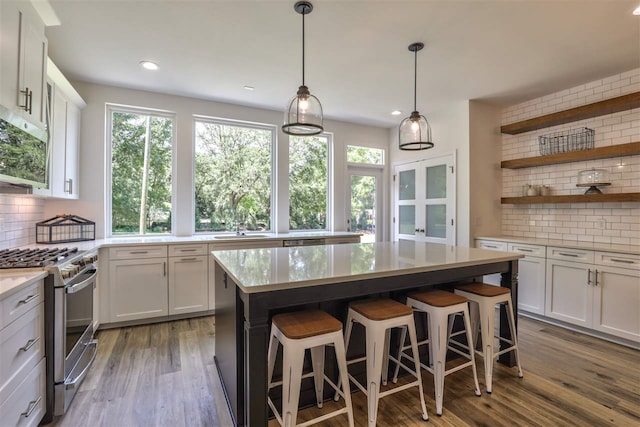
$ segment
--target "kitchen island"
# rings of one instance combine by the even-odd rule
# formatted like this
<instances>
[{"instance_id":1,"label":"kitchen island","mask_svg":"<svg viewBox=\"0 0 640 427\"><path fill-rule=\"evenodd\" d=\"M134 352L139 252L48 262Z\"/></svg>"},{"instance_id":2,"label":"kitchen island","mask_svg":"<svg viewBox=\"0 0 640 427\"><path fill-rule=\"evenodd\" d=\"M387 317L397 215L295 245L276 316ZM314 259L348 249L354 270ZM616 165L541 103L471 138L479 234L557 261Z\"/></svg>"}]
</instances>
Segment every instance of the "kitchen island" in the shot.
<instances>
[{"instance_id":1,"label":"kitchen island","mask_svg":"<svg viewBox=\"0 0 640 427\"><path fill-rule=\"evenodd\" d=\"M215 266L216 319L215 360L230 409L236 425L266 426L268 421L267 390L267 354L270 320L273 314L287 310L319 307L336 315L345 314L348 301L369 296L401 297L408 290L434 286L445 287L474 280L481 280L481 276L494 273L502 273L501 286L510 288L515 307L517 304L517 271L519 254L411 241L377 243L213 251ZM509 336L505 312L501 312L500 327L503 336ZM513 362L511 353L502 354L500 361L511 366Z\"/></svg>"}]
</instances>

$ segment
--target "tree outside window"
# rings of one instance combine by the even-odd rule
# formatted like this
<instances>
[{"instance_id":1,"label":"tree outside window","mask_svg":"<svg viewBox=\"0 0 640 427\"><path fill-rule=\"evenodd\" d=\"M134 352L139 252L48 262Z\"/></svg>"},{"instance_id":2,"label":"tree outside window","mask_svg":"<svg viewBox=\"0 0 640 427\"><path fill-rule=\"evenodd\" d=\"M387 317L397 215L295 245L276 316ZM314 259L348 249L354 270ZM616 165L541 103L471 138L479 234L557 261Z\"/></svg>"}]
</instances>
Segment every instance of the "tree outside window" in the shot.
<instances>
[{"instance_id":1,"label":"tree outside window","mask_svg":"<svg viewBox=\"0 0 640 427\"><path fill-rule=\"evenodd\" d=\"M329 140L327 136L315 136L311 137L289 137L289 146L289 226L290 230L327 229L327 203L328 175L327 175Z\"/></svg>"},{"instance_id":2,"label":"tree outside window","mask_svg":"<svg viewBox=\"0 0 640 427\"><path fill-rule=\"evenodd\" d=\"M255 127L202 119L195 121L195 232L231 231L236 229L265 231L271 230L271 189L272 151L274 132L271 127Z\"/></svg>"},{"instance_id":3,"label":"tree outside window","mask_svg":"<svg viewBox=\"0 0 640 427\"><path fill-rule=\"evenodd\" d=\"M113 235L157 233L171 233L172 197L172 154L174 118L146 113L142 110L138 112L112 110L111 117L111 231Z\"/></svg>"}]
</instances>

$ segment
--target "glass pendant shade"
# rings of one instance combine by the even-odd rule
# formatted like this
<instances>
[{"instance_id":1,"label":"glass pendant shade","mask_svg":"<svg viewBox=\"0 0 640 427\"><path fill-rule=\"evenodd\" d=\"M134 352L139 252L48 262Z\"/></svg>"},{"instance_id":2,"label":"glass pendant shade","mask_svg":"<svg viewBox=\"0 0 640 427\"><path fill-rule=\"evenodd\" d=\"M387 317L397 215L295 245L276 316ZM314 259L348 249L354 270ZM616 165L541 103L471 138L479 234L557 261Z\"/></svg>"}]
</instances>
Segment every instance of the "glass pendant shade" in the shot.
<instances>
[{"instance_id":1,"label":"glass pendant shade","mask_svg":"<svg viewBox=\"0 0 640 427\"><path fill-rule=\"evenodd\" d=\"M431 128L425 116L421 115L415 110L411 115L402 121L399 128L399 148L402 150L421 150L428 149L433 147Z\"/></svg>"},{"instance_id":2,"label":"glass pendant shade","mask_svg":"<svg viewBox=\"0 0 640 427\"><path fill-rule=\"evenodd\" d=\"M323 130L323 114L321 102L315 96L311 95L307 87L303 85L299 87L297 94L290 100L285 111L284 124L282 127L283 132L290 135L309 136L320 134Z\"/></svg>"}]
</instances>

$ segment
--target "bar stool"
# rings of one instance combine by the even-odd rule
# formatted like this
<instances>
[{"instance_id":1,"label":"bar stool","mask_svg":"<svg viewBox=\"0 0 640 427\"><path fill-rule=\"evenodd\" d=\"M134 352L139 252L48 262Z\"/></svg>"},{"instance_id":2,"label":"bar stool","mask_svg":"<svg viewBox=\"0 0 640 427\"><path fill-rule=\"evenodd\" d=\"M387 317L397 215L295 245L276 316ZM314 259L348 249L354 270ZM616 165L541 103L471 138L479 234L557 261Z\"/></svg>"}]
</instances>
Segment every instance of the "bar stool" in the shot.
<instances>
[{"instance_id":1,"label":"bar stool","mask_svg":"<svg viewBox=\"0 0 640 427\"><path fill-rule=\"evenodd\" d=\"M513 307L510 293L510 289L481 283L468 284L455 287L455 293L465 297L471 302L472 326L474 337L477 337L478 325L480 328L483 352L475 351L484 358L485 376L487 393L491 393L492 389L493 360L506 352L515 351L516 362L518 370L518 377L523 377L519 356ZM500 336L494 336L495 330L495 304L507 304L507 316L512 339L509 340ZM495 344L494 338L509 344L507 348L496 352L494 348Z\"/></svg>"},{"instance_id":2,"label":"bar stool","mask_svg":"<svg viewBox=\"0 0 640 427\"><path fill-rule=\"evenodd\" d=\"M345 347L348 348L354 321L364 325L366 332L366 356L346 361L348 365L366 360L367 387L366 388L351 375L347 376L367 397L368 405L368 427L376 426L377 412L379 399L400 391L418 386L423 420L428 420L423 390L415 327L412 310L405 305L390 299L375 299L358 301L350 303L348 313L345 337ZM402 327L409 330L410 341L415 357L415 371L402 364L402 366L417 379L416 380L380 393L381 377L386 384L387 372L383 372L383 366L387 364L386 357L399 364L399 361L388 354L389 329L396 327Z\"/></svg>"},{"instance_id":3,"label":"bar stool","mask_svg":"<svg viewBox=\"0 0 640 427\"><path fill-rule=\"evenodd\" d=\"M417 345L429 345L431 367L421 363L421 367L430 372L434 377L436 408L437 415L442 415L444 387L444 378L448 375L470 366L472 367L476 397L481 395L478 382L474 356L471 331L470 317L466 298L460 296L453 293L440 290L427 291L411 293L407 296L407 305L418 312L426 313L428 322L428 339L421 341ZM466 333L468 347L456 341L450 340L454 314L462 314L466 330L460 333ZM445 368L447 350L450 350L470 360L448 370ZM398 357L399 361L403 357L413 360L404 351L410 347L404 345L407 330L403 330L401 337L401 349ZM393 380L395 384L399 369L397 364ZM466 353L451 345L453 344L469 351Z\"/></svg>"},{"instance_id":4,"label":"bar stool","mask_svg":"<svg viewBox=\"0 0 640 427\"><path fill-rule=\"evenodd\" d=\"M307 426L341 414L347 414L350 427L354 426L353 412L348 380L346 379L347 369L341 322L323 311L317 310L310 310L273 315L268 355L268 389L282 384L282 417L278 412L269 396L268 403L274 413L277 420L283 427L302 426ZM297 417L301 380L310 376L314 376L314 383L318 408L322 408L324 381L327 381L337 394L345 399L345 407L297 425ZM342 378L342 392L324 373L325 345L334 345L338 367ZM271 383L279 342L283 347L283 376L282 381ZM302 376L304 359L306 349L310 349L313 368L313 372Z\"/></svg>"}]
</instances>

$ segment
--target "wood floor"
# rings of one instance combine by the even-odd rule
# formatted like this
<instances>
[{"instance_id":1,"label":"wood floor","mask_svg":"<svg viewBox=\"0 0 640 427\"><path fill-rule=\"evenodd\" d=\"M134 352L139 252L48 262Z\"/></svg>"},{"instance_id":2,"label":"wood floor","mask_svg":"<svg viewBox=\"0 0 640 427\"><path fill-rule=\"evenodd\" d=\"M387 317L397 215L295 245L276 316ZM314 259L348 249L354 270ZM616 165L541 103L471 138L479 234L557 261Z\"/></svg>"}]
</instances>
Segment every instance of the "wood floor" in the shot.
<instances>
[{"instance_id":1,"label":"wood floor","mask_svg":"<svg viewBox=\"0 0 640 427\"><path fill-rule=\"evenodd\" d=\"M640 352L522 317L518 325L524 378L518 378L515 370L497 364L492 395L485 393L482 363L478 362L481 397L474 396L470 370L466 369L446 377L443 415L439 418L435 413L432 375L423 374L429 422L424 424L420 416L417 389L406 390L383 399L379 406L378 426L596 426L640 426ZM50 425L55 427L89 426L133 427L138 426L230 426L231 422L213 363L215 324L214 316L159 324L102 331L98 335L100 346L96 361L66 415ZM356 426L366 426L366 400L360 392L353 395ZM319 425L325 426L348 426L346 416L339 416ZM299 422L317 416L317 409L311 408L300 412ZM330 410L332 403L326 403L323 411Z\"/></svg>"}]
</instances>

